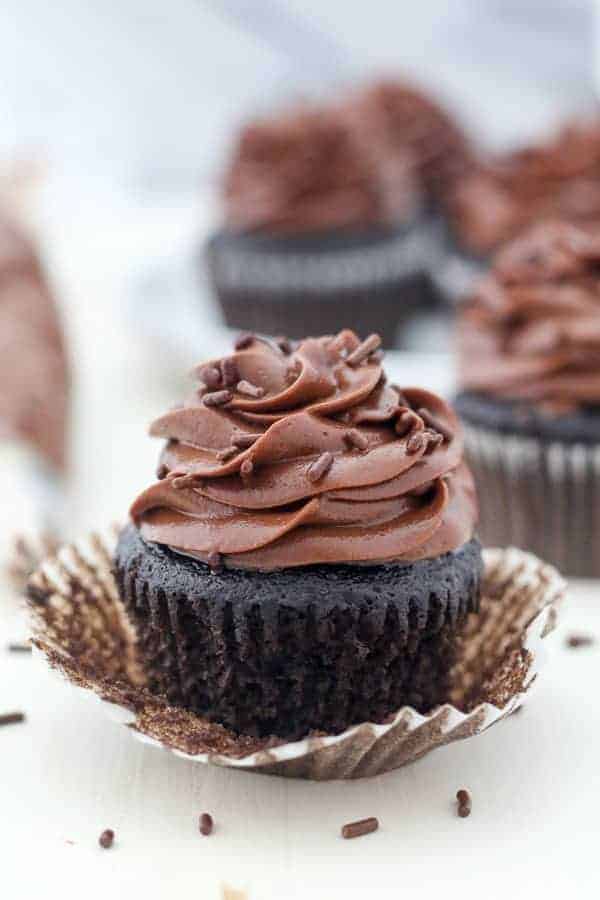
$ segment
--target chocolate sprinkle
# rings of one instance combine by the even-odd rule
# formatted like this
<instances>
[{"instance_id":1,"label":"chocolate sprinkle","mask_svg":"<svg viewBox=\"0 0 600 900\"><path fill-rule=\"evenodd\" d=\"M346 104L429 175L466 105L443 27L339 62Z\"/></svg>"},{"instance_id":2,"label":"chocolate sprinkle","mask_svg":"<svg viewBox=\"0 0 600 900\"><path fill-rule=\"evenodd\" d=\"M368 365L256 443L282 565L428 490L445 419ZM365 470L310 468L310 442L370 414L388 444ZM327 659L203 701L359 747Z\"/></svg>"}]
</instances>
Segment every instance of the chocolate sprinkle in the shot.
<instances>
[{"instance_id":1,"label":"chocolate sprinkle","mask_svg":"<svg viewBox=\"0 0 600 900\"><path fill-rule=\"evenodd\" d=\"M313 483L318 481L325 476L332 466L334 459L333 454L329 451L324 451L319 457L319 458L310 465L307 471L307 477Z\"/></svg>"},{"instance_id":2,"label":"chocolate sprinkle","mask_svg":"<svg viewBox=\"0 0 600 900\"><path fill-rule=\"evenodd\" d=\"M23 642L18 642L10 643L7 648L9 652L18 652L30 653L32 650L32 644L28 641Z\"/></svg>"},{"instance_id":3,"label":"chocolate sprinkle","mask_svg":"<svg viewBox=\"0 0 600 900\"><path fill-rule=\"evenodd\" d=\"M417 431L408 438L406 445L406 452L409 456L417 453L424 447L427 442L426 434L422 431Z\"/></svg>"},{"instance_id":4,"label":"chocolate sprinkle","mask_svg":"<svg viewBox=\"0 0 600 900\"><path fill-rule=\"evenodd\" d=\"M368 447L368 439L356 429L351 429L344 434L344 439L349 447L358 449L362 451L366 450Z\"/></svg>"},{"instance_id":5,"label":"chocolate sprinkle","mask_svg":"<svg viewBox=\"0 0 600 900\"><path fill-rule=\"evenodd\" d=\"M202 835L206 836L210 835L213 829L213 820L211 815L207 813L202 813L199 818L199 830Z\"/></svg>"},{"instance_id":6,"label":"chocolate sprinkle","mask_svg":"<svg viewBox=\"0 0 600 900\"><path fill-rule=\"evenodd\" d=\"M261 435L260 434L246 433L241 433L232 437L232 444L236 447L243 449L249 448L251 446L256 442Z\"/></svg>"},{"instance_id":7,"label":"chocolate sprinkle","mask_svg":"<svg viewBox=\"0 0 600 900\"><path fill-rule=\"evenodd\" d=\"M353 367L358 365L368 358L371 354L379 348L381 344L381 339L379 335L375 334L371 334L349 355L346 361L348 365Z\"/></svg>"},{"instance_id":8,"label":"chocolate sprinkle","mask_svg":"<svg viewBox=\"0 0 600 900\"><path fill-rule=\"evenodd\" d=\"M170 479L170 483L174 489L178 490L200 485L199 479L192 473L184 475L177 476Z\"/></svg>"},{"instance_id":9,"label":"chocolate sprinkle","mask_svg":"<svg viewBox=\"0 0 600 900\"><path fill-rule=\"evenodd\" d=\"M202 398L204 405L211 407L216 407L224 405L228 403L232 400L232 393L227 389L222 390L206 394Z\"/></svg>"},{"instance_id":10,"label":"chocolate sprinkle","mask_svg":"<svg viewBox=\"0 0 600 900\"><path fill-rule=\"evenodd\" d=\"M446 441L450 442L453 438L453 433L445 424L426 408L421 407L417 411L417 412L427 426L440 434Z\"/></svg>"},{"instance_id":11,"label":"chocolate sprinkle","mask_svg":"<svg viewBox=\"0 0 600 900\"><path fill-rule=\"evenodd\" d=\"M249 477L253 473L254 469L254 465L251 459L248 458L243 461L240 468L240 472L242 477Z\"/></svg>"},{"instance_id":12,"label":"chocolate sprinkle","mask_svg":"<svg viewBox=\"0 0 600 900\"><path fill-rule=\"evenodd\" d=\"M437 447L441 445L444 441L444 437L440 434L436 432L428 431L424 431L423 434L427 442L426 453L430 452Z\"/></svg>"},{"instance_id":13,"label":"chocolate sprinkle","mask_svg":"<svg viewBox=\"0 0 600 900\"><path fill-rule=\"evenodd\" d=\"M592 646L595 642L595 638L590 634L572 634L567 638L566 643L569 648L577 649L583 647L587 647Z\"/></svg>"},{"instance_id":14,"label":"chocolate sprinkle","mask_svg":"<svg viewBox=\"0 0 600 900\"><path fill-rule=\"evenodd\" d=\"M100 846L104 849L108 849L113 846L114 840L115 835L113 829L105 829L100 835L98 841Z\"/></svg>"},{"instance_id":15,"label":"chocolate sprinkle","mask_svg":"<svg viewBox=\"0 0 600 900\"><path fill-rule=\"evenodd\" d=\"M351 839L371 833L377 830L379 826L378 818L374 817L370 817L365 819L346 824L342 826L341 833L342 838L347 839Z\"/></svg>"},{"instance_id":16,"label":"chocolate sprinkle","mask_svg":"<svg viewBox=\"0 0 600 900\"><path fill-rule=\"evenodd\" d=\"M208 389L213 390L221 386L221 373L215 366L205 366L200 372L200 377Z\"/></svg>"},{"instance_id":17,"label":"chocolate sprinkle","mask_svg":"<svg viewBox=\"0 0 600 900\"><path fill-rule=\"evenodd\" d=\"M249 347L253 343L255 339L255 335L249 332L245 332L238 336L234 343L234 349L237 351L245 349Z\"/></svg>"},{"instance_id":18,"label":"chocolate sprinkle","mask_svg":"<svg viewBox=\"0 0 600 900\"><path fill-rule=\"evenodd\" d=\"M265 393L264 388L257 386L246 380L242 380L237 383L236 392L258 399L263 397Z\"/></svg>"},{"instance_id":19,"label":"chocolate sprinkle","mask_svg":"<svg viewBox=\"0 0 600 900\"><path fill-rule=\"evenodd\" d=\"M25 713L19 711L0 714L0 726L21 723L25 721Z\"/></svg>"},{"instance_id":20,"label":"chocolate sprinkle","mask_svg":"<svg viewBox=\"0 0 600 900\"><path fill-rule=\"evenodd\" d=\"M457 815L464 818L469 816L471 812L471 796L469 791L465 789L461 789L457 791L456 797L458 805L457 808Z\"/></svg>"},{"instance_id":21,"label":"chocolate sprinkle","mask_svg":"<svg viewBox=\"0 0 600 900\"><path fill-rule=\"evenodd\" d=\"M239 380L239 370L236 361L229 357L222 359L220 363L224 387L230 387L236 384Z\"/></svg>"},{"instance_id":22,"label":"chocolate sprinkle","mask_svg":"<svg viewBox=\"0 0 600 900\"><path fill-rule=\"evenodd\" d=\"M415 412L410 409L405 409L398 417L396 421L395 428L396 433L401 436L405 436L417 426L421 424L419 418Z\"/></svg>"}]
</instances>

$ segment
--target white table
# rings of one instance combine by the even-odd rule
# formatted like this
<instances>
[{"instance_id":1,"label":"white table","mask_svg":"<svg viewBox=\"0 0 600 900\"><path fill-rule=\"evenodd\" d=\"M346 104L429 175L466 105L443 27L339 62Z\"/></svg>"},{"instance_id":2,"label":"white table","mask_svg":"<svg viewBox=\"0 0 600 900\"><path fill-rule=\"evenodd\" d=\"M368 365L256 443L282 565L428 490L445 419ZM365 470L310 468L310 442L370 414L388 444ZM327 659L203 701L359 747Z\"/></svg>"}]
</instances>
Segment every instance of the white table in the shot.
<instances>
[{"instance_id":1,"label":"white table","mask_svg":"<svg viewBox=\"0 0 600 900\"><path fill-rule=\"evenodd\" d=\"M322 784L291 781L207 768L139 744L122 728L106 720L98 704L51 678L36 659L0 651L0 711L20 707L28 713L28 723L0 729L0 896L11 900L97 898L221 898L224 884L247 891L248 900L434 897L487 898L552 897L597 898L600 888L597 860L600 738L597 690L600 648L566 650L563 637L570 631L594 631L600 641L600 592L595 584L574 586L560 633L552 639L554 653L524 711L477 738L437 751L417 764L371 781ZM124 516L128 502L151 477L159 447L145 436L148 420L178 398L183 383L165 377L165 362L188 363L189 347L155 353L132 325L127 289L146 255L164 253L166 235L187 242L193 218L162 213L119 223L61 226L50 249L69 315L68 324L76 359L74 470L70 520L73 532ZM420 379L437 390L450 390L453 378L445 360L390 357L391 372L404 383ZM373 814L381 820L379 832L355 841L343 841L338 834L343 823ZM4 592L0 604L0 643L23 636L23 625ZM469 820L456 818L452 797L464 785L473 792L473 812ZM214 834L206 839L197 832L197 817L208 810L217 822ZM118 834L114 848L105 852L96 845L99 833L109 826Z\"/></svg>"}]
</instances>

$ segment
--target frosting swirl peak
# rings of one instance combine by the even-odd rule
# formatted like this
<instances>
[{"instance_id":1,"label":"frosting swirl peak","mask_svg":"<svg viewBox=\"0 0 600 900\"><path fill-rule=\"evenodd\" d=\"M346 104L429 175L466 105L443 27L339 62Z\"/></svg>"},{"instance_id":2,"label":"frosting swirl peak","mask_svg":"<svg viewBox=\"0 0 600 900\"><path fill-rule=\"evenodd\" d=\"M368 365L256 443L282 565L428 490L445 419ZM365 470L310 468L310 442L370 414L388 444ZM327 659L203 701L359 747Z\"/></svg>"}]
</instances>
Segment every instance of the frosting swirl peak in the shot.
<instances>
[{"instance_id":1,"label":"frosting swirl peak","mask_svg":"<svg viewBox=\"0 0 600 900\"><path fill-rule=\"evenodd\" d=\"M455 415L439 397L417 388L400 389L387 383L381 365L380 339L374 334L361 342L352 331L343 331L336 336L305 339L293 348L286 340L274 341L247 335L239 341L234 355L199 366L200 389L186 404L165 414L151 425L151 435L166 438L156 481L135 500L130 513L144 538L213 564L265 570L320 563L375 563L432 557L458 548L472 537L476 508L471 477L463 462L462 435Z\"/></svg>"}]
</instances>

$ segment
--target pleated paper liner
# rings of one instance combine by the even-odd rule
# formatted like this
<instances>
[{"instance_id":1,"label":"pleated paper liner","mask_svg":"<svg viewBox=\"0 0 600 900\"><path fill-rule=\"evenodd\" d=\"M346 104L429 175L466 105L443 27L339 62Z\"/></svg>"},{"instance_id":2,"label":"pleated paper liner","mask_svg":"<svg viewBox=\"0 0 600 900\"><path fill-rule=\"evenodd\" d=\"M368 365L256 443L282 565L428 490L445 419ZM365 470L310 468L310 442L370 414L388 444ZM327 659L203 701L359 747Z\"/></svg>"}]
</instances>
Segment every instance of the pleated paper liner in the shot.
<instances>
[{"instance_id":1,"label":"pleated paper liner","mask_svg":"<svg viewBox=\"0 0 600 900\"><path fill-rule=\"evenodd\" d=\"M515 544L542 556L567 575L585 578L600 577L600 448L594 445L542 441L532 437L501 434L465 423L466 452L469 464L475 478L481 503L481 511L478 529L484 545Z\"/></svg>"},{"instance_id":2,"label":"pleated paper liner","mask_svg":"<svg viewBox=\"0 0 600 900\"><path fill-rule=\"evenodd\" d=\"M480 613L471 615L458 639L458 658L452 673L448 702L425 716L406 706L381 724L361 723L338 735L314 734L294 743L239 736L186 710L170 706L166 699L147 691L144 663L138 651L136 637L119 598L111 568L116 531L104 538L93 534L79 544L63 547L57 556L46 560L30 579L28 604L33 616L34 643L50 664L70 681L98 696L109 713L141 740L197 761L265 773L318 780L369 777L391 770L417 759L441 745L476 735L515 710L537 676L544 657L542 640L555 626L557 606L566 588L557 571L529 554L514 549L485 551L485 575Z\"/></svg>"}]
</instances>

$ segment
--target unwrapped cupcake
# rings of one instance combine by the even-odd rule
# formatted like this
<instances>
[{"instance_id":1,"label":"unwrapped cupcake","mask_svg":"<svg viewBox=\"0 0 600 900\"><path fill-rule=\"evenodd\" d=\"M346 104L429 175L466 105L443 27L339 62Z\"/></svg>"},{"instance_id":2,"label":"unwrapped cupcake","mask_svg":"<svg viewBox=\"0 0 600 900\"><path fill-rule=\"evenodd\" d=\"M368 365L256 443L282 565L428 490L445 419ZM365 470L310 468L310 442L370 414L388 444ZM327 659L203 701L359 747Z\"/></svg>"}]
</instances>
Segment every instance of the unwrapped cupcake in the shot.
<instances>
[{"instance_id":1,"label":"unwrapped cupcake","mask_svg":"<svg viewBox=\"0 0 600 900\"><path fill-rule=\"evenodd\" d=\"M170 411L153 423L150 433L165 440L155 481L132 503L130 524L106 541L94 535L48 560L30 580L29 595L37 648L76 685L96 691L116 717L142 739L201 761L273 773L321 779L371 776L410 762L439 745L476 734L516 709L537 673L537 644L553 626L563 584L556 572L533 557L515 550L482 551L475 533L477 506L472 479L464 462L462 433L456 416L440 398L422 389L390 386L381 367L380 339L374 334L362 341L350 330L293 344L243 335L232 354L198 367L199 388L185 404Z\"/></svg>"},{"instance_id":2,"label":"unwrapped cupcake","mask_svg":"<svg viewBox=\"0 0 600 900\"><path fill-rule=\"evenodd\" d=\"M485 544L512 544L537 552L570 575L600 576L600 510L596 501L600 464L600 232L556 221L537 225L496 254L488 275L481 281L462 311L459 327L460 375L463 390L455 403L466 427L467 452L481 498L480 533Z\"/></svg>"},{"instance_id":3,"label":"unwrapped cupcake","mask_svg":"<svg viewBox=\"0 0 600 900\"><path fill-rule=\"evenodd\" d=\"M345 116L335 109L305 108L249 124L239 134L223 183L224 226L208 243L207 256L211 278L228 326L302 338L317 322L322 330L336 331L343 320L359 331L380 330L393 345L400 324L433 299L431 283L425 271L432 237L422 218L412 156L406 152L382 162Z\"/></svg>"}]
</instances>

